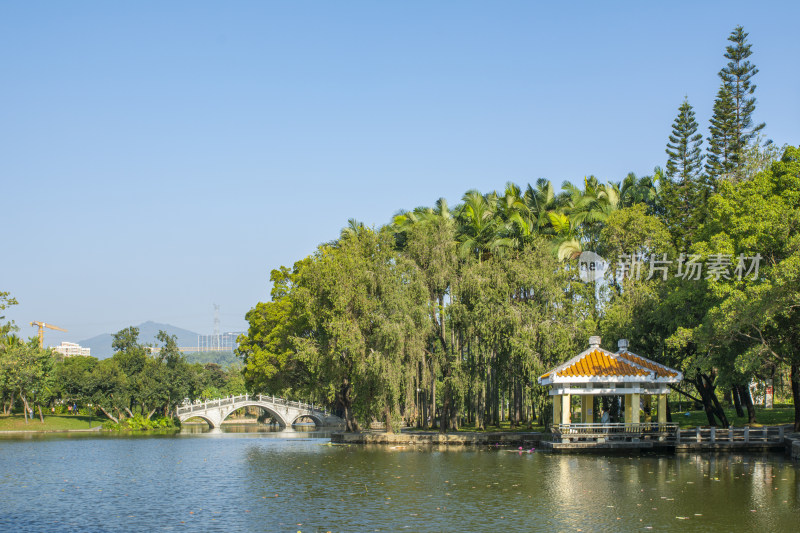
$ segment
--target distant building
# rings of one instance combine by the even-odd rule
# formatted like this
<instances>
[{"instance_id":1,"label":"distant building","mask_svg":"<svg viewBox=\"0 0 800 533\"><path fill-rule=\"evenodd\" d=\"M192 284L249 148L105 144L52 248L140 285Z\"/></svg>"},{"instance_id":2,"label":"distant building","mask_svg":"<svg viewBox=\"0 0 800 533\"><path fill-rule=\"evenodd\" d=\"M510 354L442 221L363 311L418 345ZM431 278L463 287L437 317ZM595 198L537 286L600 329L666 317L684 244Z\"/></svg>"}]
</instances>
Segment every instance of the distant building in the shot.
<instances>
[{"instance_id":1,"label":"distant building","mask_svg":"<svg viewBox=\"0 0 800 533\"><path fill-rule=\"evenodd\" d=\"M61 342L60 346L54 348L55 351L61 354L65 357L80 356L90 356L90 348L85 348L80 346L79 344L67 342Z\"/></svg>"},{"instance_id":2,"label":"distant building","mask_svg":"<svg viewBox=\"0 0 800 533\"><path fill-rule=\"evenodd\" d=\"M225 332L227 333L208 335L198 335L197 347L187 348L182 348L182 351L191 351L206 352L210 351L229 352L233 352L238 346L237 338L245 332Z\"/></svg>"}]
</instances>

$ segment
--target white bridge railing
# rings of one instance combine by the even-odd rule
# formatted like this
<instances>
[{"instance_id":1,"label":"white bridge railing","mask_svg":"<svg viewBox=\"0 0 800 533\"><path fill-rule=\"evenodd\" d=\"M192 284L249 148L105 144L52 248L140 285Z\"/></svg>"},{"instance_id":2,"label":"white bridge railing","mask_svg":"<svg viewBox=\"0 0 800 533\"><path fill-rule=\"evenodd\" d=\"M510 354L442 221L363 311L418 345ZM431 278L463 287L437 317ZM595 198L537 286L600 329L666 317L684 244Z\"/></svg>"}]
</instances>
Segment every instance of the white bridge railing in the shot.
<instances>
[{"instance_id":1,"label":"white bridge railing","mask_svg":"<svg viewBox=\"0 0 800 533\"><path fill-rule=\"evenodd\" d=\"M210 408L227 406L245 402L254 402L270 404L274 406L285 406L309 411L315 414L321 414L324 416L328 416L327 408L320 408L312 404L284 399L279 397L259 394L255 395L244 394L244 395L232 396L185 405L177 408L177 415L182 415L197 412L204 411Z\"/></svg>"}]
</instances>

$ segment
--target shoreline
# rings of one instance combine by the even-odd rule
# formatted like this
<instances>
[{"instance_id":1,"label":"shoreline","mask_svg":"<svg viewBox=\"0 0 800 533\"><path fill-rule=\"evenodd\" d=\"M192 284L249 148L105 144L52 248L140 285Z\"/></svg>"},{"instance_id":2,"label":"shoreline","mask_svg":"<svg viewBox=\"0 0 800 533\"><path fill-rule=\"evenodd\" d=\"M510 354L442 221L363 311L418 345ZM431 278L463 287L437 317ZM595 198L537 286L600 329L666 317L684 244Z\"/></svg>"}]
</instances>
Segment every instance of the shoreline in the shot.
<instances>
[{"instance_id":1,"label":"shoreline","mask_svg":"<svg viewBox=\"0 0 800 533\"><path fill-rule=\"evenodd\" d=\"M459 446L464 445L507 446L539 446L540 442L549 435L539 432L471 432L441 433L435 432L416 432L382 433L361 432L357 433L332 433L331 442L335 444L368 444L391 445L450 445Z\"/></svg>"},{"instance_id":2,"label":"shoreline","mask_svg":"<svg viewBox=\"0 0 800 533\"><path fill-rule=\"evenodd\" d=\"M388 433L382 432L332 433L330 443L346 445L372 445L397 447L438 445L453 446L485 446L489 447L506 446L517 446L522 447L533 446L550 453L612 453L619 450L628 453L635 451L643 452L654 451L675 454L698 453L734 453L741 452L764 453L782 453L794 460L800 460L800 433L787 433L781 443L727 443L723 441L712 443L705 442L665 443L657 443L649 442L650 446L636 442L590 444L586 443L575 443L553 446L549 433L535 432L510 432L474 433L470 432L456 433L420 432L410 432Z\"/></svg>"},{"instance_id":3,"label":"shoreline","mask_svg":"<svg viewBox=\"0 0 800 533\"><path fill-rule=\"evenodd\" d=\"M102 425L97 426L93 426L92 428L80 429L52 429L26 430L28 429L20 430L0 430L0 434L20 434L43 433L58 433L81 432L98 432L102 431Z\"/></svg>"}]
</instances>

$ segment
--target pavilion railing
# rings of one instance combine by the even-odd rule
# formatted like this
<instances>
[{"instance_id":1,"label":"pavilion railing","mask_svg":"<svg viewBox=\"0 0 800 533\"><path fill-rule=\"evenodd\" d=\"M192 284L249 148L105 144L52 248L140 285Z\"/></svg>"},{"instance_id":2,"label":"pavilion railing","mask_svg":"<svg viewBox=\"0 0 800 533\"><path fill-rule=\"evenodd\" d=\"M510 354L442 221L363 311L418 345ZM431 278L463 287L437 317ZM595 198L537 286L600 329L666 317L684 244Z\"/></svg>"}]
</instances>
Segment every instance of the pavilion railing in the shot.
<instances>
[{"instance_id":1,"label":"pavilion railing","mask_svg":"<svg viewBox=\"0 0 800 533\"><path fill-rule=\"evenodd\" d=\"M688 443L752 444L757 443L783 443L786 430L782 426L753 428L749 427L740 427L716 428L712 427L685 429L679 429L678 424L672 423L644 422L631 424L621 423L583 423L555 424L550 427L554 439L596 440L600 438L615 439L630 438L666 440L677 444Z\"/></svg>"},{"instance_id":2,"label":"pavilion railing","mask_svg":"<svg viewBox=\"0 0 800 533\"><path fill-rule=\"evenodd\" d=\"M584 438L626 438L630 437L637 438L657 437L662 438L674 437L678 430L678 425L674 423L642 422L638 423L583 423L553 424L550 429L555 438L579 439Z\"/></svg>"}]
</instances>

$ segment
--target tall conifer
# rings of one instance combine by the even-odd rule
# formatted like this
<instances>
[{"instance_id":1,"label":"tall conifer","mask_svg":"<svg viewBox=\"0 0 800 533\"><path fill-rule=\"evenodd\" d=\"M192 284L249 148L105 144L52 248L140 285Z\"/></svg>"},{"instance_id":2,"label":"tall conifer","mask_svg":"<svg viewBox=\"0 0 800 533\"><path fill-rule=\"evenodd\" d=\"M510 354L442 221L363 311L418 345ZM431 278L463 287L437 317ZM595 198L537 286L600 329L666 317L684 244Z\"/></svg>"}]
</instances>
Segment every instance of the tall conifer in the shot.
<instances>
[{"instance_id":1,"label":"tall conifer","mask_svg":"<svg viewBox=\"0 0 800 533\"><path fill-rule=\"evenodd\" d=\"M704 200L707 196L706 184L701 175L703 156L701 152L702 134L697 133L698 126L693 109L686 97L678 110L666 150L668 160L666 166L666 179L662 186L661 198L666 223L673 236L674 243L681 252L691 244L693 232L702 221Z\"/></svg>"},{"instance_id":2,"label":"tall conifer","mask_svg":"<svg viewBox=\"0 0 800 533\"><path fill-rule=\"evenodd\" d=\"M669 138L666 150L668 157L666 166L667 176L679 182L690 182L696 180L701 169L703 157L701 153L702 134L697 133L698 125L695 119L695 114L686 97L679 109L673 125L672 133Z\"/></svg>"},{"instance_id":3,"label":"tall conifer","mask_svg":"<svg viewBox=\"0 0 800 533\"><path fill-rule=\"evenodd\" d=\"M735 118L735 106L728 88L723 84L719 90L713 108L713 112L710 122L710 132L708 152L705 166L712 188L716 189L716 181L721 177L732 173L736 167L733 155L735 130L734 122Z\"/></svg>"},{"instance_id":4,"label":"tall conifer","mask_svg":"<svg viewBox=\"0 0 800 533\"><path fill-rule=\"evenodd\" d=\"M757 86L750 81L759 71L748 59L752 54L751 45L747 43L748 34L744 32L742 26L737 26L731 33L728 39L732 44L726 47L725 58L729 60L726 66L720 70L719 76L730 95L733 106L731 121L732 128L731 137L731 157L734 167L734 172L738 174L744 162L744 152L760 130L764 128L764 123L754 125L752 117L756 104L756 99L753 95Z\"/></svg>"}]
</instances>

